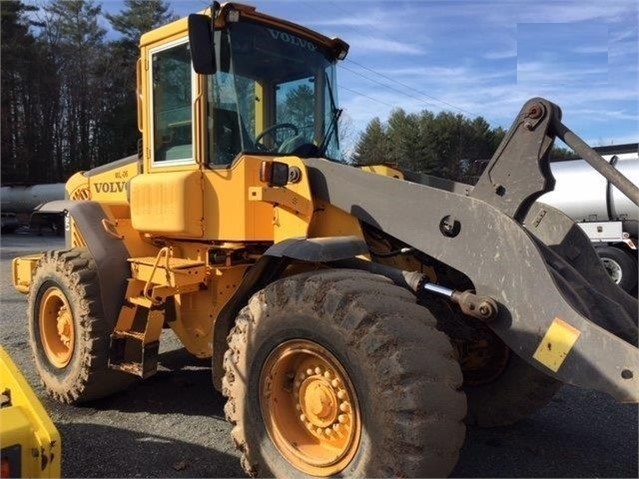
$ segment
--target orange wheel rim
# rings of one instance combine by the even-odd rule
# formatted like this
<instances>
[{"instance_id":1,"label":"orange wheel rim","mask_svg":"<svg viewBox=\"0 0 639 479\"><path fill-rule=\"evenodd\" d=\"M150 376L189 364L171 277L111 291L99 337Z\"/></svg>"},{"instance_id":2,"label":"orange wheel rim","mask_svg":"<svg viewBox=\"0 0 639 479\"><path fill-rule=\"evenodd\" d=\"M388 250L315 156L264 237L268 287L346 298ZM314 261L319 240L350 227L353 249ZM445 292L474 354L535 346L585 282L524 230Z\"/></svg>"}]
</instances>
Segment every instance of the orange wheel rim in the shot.
<instances>
[{"instance_id":1,"label":"orange wheel rim","mask_svg":"<svg viewBox=\"0 0 639 479\"><path fill-rule=\"evenodd\" d=\"M40 334L44 351L48 359L52 365L58 368L62 368L68 365L73 355L75 331L72 312L67 299L61 290L56 287L51 287L45 291L40 302L39 319Z\"/></svg>"},{"instance_id":2,"label":"orange wheel rim","mask_svg":"<svg viewBox=\"0 0 639 479\"><path fill-rule=\"evenodd\" d=\"M279 345L269 356L260 374L260 406L266 429L272 441L281 454L295 467L303 472L318 476L329 476L342 471L352 460L358 448L361 435L361 423L359 407L354 387L344 368L332 353L317 343L307 340L292 340Z\"/></svg>"}]
</instances>

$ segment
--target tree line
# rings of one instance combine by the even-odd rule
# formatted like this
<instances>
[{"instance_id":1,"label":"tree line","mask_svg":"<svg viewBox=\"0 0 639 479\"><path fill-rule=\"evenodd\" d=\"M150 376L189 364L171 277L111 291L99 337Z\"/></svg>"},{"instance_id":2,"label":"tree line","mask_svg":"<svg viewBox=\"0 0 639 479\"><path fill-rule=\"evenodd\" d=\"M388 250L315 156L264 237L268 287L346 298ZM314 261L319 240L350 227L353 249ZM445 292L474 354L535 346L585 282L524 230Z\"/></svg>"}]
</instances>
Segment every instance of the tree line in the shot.
<instances>
[{"instance_id":1,"label":"tree line","mask_svg":"<svg viewBox=\"0 0 639 479\"><path fill-rule=\"evenodd\" d=\"M138 46L140 34L175 19L166 0L125 0L119 14L103 14L101 5L92 0L53 0L42 8L16 1L0 1L1 31L1 172L3 184L27 184L65 181L75 171L88 169L120 158L135 152L139 135L137 128L135 88L135 65L139 54ZM101 24L103 17L120 36L114 40L107 39L107 31Z\"/></svg>"},{"instance_id":2,"label":"tree line","mask_svg":"<svg viewBox=\"0 0 639 479\"><path fill-rule=\"evenodd\" d=\"M436 115L432 111L424 110L419 113L407 113L402 109L395 109L390 115L387 121L383 122L377 117L370 121L355 147L353 162L360 165L386 163L413 171L474 184L506 134L506 130L500 127L491 127L485 119L481 117L470 119L463 115L450 112L441 112ZM551 153L551 158L566 158L573 155L570 151L556 146Z\"/></svg>"}]
</instances>

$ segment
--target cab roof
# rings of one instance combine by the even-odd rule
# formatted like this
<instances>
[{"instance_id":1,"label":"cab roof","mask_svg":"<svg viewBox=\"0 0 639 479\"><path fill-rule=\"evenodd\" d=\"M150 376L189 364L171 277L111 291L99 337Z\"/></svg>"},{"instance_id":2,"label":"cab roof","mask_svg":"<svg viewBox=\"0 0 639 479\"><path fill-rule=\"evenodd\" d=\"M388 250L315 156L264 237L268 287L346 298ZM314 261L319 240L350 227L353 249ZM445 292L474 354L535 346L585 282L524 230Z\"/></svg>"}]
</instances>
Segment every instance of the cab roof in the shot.
<instances>
[{"instance_id":1,"label":"cab roof","mask_svg":"<svg viewBox=\"0 0 639 479\"><path fill-rule=\"evenodd\" d=\"M339 38L330 38L300 25L291 22L258 12L255 7L237 3L223 3L220 8L216 20L216 28L224 28L228 22L230 12L235 11L239 13L240 20L250 20L261 24L268 25L287 31L310 40L325 47L334 52L336 57L341 56L342 60L348 51L349 45ZM140 46L143 47L173 36L187 35L188 29L188 18L182 18L141 35ZM212 10L208 8L199 13L210 16Z\"/></svg>"}]
</instances>

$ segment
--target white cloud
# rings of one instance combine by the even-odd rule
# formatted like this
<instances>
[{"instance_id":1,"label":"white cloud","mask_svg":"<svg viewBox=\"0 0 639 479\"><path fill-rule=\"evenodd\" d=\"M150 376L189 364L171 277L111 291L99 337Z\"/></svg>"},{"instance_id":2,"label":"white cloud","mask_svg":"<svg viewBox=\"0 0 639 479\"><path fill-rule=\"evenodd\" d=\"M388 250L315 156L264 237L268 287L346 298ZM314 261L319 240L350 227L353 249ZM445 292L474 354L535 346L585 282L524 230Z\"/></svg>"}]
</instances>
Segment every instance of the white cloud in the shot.
<instances>
[{"instance_id":1,"label":"white cloud","mask_svg":"<svg viewBox=\"0 0 639 479\"><path fill-rule=\"evenodd\" d=\"M511 58L515 58L517 55L517 50L514 48L508 48L508 49L488 51L482 54L482 58L490 60L498 60Z\"/></svg>"},{"instance_id":2,"label":"white cloud","mask_svg":"<svg viewBox=\"0 0 639 479\"><path fill-rule=\"evenodd\" d=\"M597 137L587 137L583 140L588 144L592 146L620 145L627 144L635 143L635 144L639 142L639 127L637 127L634 133L626 135L608 135L610 134L595 136Z\"/></svg>"},{"instance_id":3,"label":"white cloud","mask_svg":"<svg viewBox=\"0 0 639 479\"><path fill-rule=\"evenodd\" d=\"M434 66L424 67L418 66L416 67L406 67L394 69L384 69L379 71L387 75L392 75L397 78L404 77L418 77L419 79L428 78L436 78L462 76L468 74L468 69L461 66L448 67Z\"/></svg>"},{"instance_id":4,"label":"white cloud","mask_svg":"<svg viewBox=\"0 0 639 479\"><path fill-rule=\"evenodd\" d=\"M374 52L381 52L408 55L422 55L426 52L424 49L413 43L408 43L382 38L377 38L360 35L352 35L347 39L352 51L356 51L359 54Z\"/></svg>"},{"instance_id":5,"label":"white cloud","mask_svg":"<svg viewBox=\"0 0 639 479\"><path fill-rule=\"evenodd\" d=\"M605 46L582 46L570 48L570 52L578 54L595 54L608 53L609 49L607 45Z\"/></svg>"},{"instance_id":6,"label":"white cloud","mask_svg":"<svg viewBox=\"0 0 639 479\"><path fill-rule=\"evenodd\" d=\"M639 122L639 112L630 113L625 110L597 109L588 108L584 108L580 109L572 109L570 113L577 115L588 116L592 121L599 122L606 122L612 120L625 120Z\"/></svg>"},{"instance_id":7,"label":"white cloud","mask_svg":"<svg viewBox=\"0 0 639 479\"><path fill-rule=\"evenodd\" d=\"M518 62L517 67L517 79L518 83L522 83L542 85L569 85L580 84L586 82L593 86L606 84L608 81L608 68L599 68L590 66L578 65L567 65L556 62Z\"/></svg>"}]
</instances>

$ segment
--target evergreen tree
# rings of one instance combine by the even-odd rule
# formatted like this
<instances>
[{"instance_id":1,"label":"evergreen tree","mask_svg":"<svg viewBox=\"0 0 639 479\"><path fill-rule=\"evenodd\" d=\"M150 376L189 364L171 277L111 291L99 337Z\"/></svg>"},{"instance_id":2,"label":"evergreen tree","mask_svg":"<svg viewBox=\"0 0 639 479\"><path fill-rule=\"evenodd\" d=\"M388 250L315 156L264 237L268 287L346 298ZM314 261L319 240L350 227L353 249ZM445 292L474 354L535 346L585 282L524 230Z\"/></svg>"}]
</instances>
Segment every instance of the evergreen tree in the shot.
<instances>
[{"instance_id":1,"label":"evergreen tree","mask_svg":"<svg viewBox=\"0 0 639 479\"><path fill-rule=\"evenodd\" d=\"M62 130L64 137L62 148L62 160L67 173L79 170L85 170L99 164L97 146L101 100L104 93L99 72L103 56L103 41L106 31L99 25L98 20L101 13L101 6L97 5L91 0L55 0L44 9L48 15L48 23L47 28L51 46L58 61L58 74L60 78L60 94L63 119Z\"/></svg>"},{"instance_id":2,"label":"evergreen tree","mask_svg":"<svg viewBox=\"0 0 639 479\"><path fill-rule=\"evenodd\" d=\"M37 7L26 5L20 1L0 2L1 33L0 44L2 61L1 76L1 129L2 183L22 183L55 181L55 172L51 161L51 137L50 130L53 122L48 116L57 95L52 95L45 86L56 81L47 75L49 68L45 49L41 48L31 30L35 23L29 20L28 13L36 11Z\"/></svg>"},{"instance_id":3,"label":"evergreen tree","mask_svg":"<svg viewBox=\"0 0 639 479\"><path fill-rule=\"evenodd\" d=\"M354 163L360 165L388 163L388 139L386 130L377 116L370 122L361 136L356 146L353 156Z\"/></svg>"},{"instance_id":4,"label":"evergreen tree","mask_svg":"<svg viewBox=\"0 0 639 479\"><path fill-rule=\"evenodd\" d=\"M490 159L504 135L504 130L500 128L493 129L482 117L471 120L462 115L443 111L436 116L426 109L418 114L408 114L400 109L392 112L386 126L377 118L371 121L360 138L355 150L355 161L360 164L391 163L405 169L460 181L471 182L476 174L477 165L484 165L480 160Z\"/></svg>"},{"instance_id":5,"label":"evergreen tree","mask_svg":"<svg viewBox=\"0 0 639 479\"><path fill-rule=\"evenodd\" d=\"M403 109L399 109L392 112L389 118L387 131L388 137L388 161L401 167L411 170L418 170L420 163L420 153L421 139L418 116L414 114L407 114Z\"/></svg>"},{"instance_id":6,"label":"evergreen tree","mask_svg":"<svg viewBox=\"0 0 639 479\"><path fill-rule=\"evenodd\" d=\"M117 15L106 14L106 17L109 21L114 29L119 32L122 36L120 43L125 45L128 52L133 54L133 57L137 57L138 51L138 47L141 35L153 29L163 25L178 18L170 11L169 3L164 0L125 0L123 9Z\"/></svg>"},{"instance_id":7,"label":"evergreen tree","mask_svg":"<svg viewBox=\"0 0 639 479\"><path fill-rule=\"evenodd\" d=\"M105 102L102 106L102 116L103 126L100 140L103 164L134 153L139 135L137 127L136 68L136 63L139 56L139 47L140 37L145 33L176 19L170 10L169 3L164 0L125 0L122 10L117 14L105 14L114 29L121 34L120 38L109 45L106 52L107 62L104 74L106 81L104 88L107 93Z\"/></svg>"},{"instance_id":8,"label":"evergreen tree","mask_svg":"<svg viewBox=\"0 0 639 479\"><path fill-rule=\"evenodd\" d=\"M21 56L29 51L28 45L32 44L34 40L29 31L28 23L25 18L26 6L21 2L0 2L0 17L1 21L0 40L0 50L3 64L0 71L1 77L1 152L2 158L1 169L3 182L14 182L18 179L16 159L24 147L23 139L19 133L19 125L21 121L21 105L19 101L19 91L24 85L24 68L20 61Z\"/></svg>"}]
</instances>

